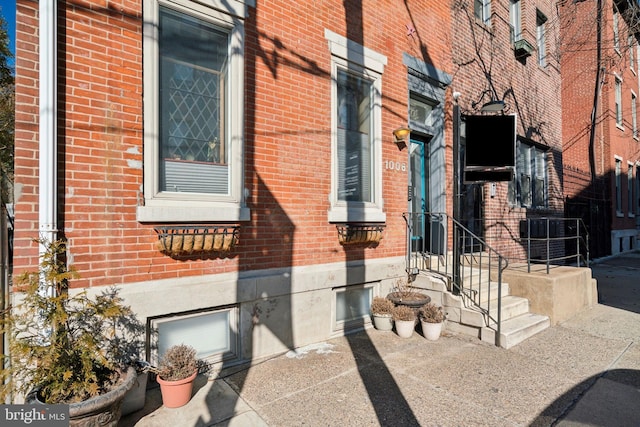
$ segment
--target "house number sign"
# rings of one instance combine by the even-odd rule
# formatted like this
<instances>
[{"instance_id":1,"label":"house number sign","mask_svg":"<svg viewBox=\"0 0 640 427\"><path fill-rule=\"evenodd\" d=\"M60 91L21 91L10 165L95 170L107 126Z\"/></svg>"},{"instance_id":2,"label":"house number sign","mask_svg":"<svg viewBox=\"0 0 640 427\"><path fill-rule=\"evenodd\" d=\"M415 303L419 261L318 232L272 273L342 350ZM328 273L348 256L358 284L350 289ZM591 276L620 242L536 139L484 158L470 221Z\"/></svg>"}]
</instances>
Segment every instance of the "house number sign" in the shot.
<instances>
[{"instance_id":1,"label":"house number sign","mask_svg":"<svg viewBox=\"0 0 640 427\"><path fill-rule=\"evenodd\" d=\"M406 163L402 162L397 162L386 160L385 163L385 169L392 170L401 171L403 172L407 170L407 166Z\"/></svg>"}]
</instances>

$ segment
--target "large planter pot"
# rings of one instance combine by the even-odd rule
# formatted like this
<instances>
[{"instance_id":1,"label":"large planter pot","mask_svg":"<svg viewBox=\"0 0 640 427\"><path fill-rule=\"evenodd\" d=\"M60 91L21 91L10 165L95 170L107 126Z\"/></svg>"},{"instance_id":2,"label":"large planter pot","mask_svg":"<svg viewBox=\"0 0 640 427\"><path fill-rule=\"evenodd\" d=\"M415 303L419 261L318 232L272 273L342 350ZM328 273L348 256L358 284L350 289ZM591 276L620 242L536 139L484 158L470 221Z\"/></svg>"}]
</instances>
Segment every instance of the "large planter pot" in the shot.
<instances>
[{"instance_id":1,"label":"large planter pot","mask_svg":"<svg viewBox=\"0 0 640 427\"><path fill-rule=\"evenodd\" d=\"M126 394L133 386L137 377L136 368L130 367L125 374L122 382L117 387L106 393L81 402L73 403L69 404L69 426L74 427L117 427L119 421L121 417L121 408L122 402ZM27 395L26 399L27 403L46 404L39 399L38 394L39 389L37 388Z\"/></svg>"},{"instance_id":2,"label":"large planter pot","mask_svg":"<svg viewBox=\"0 0 640 427\"><path fill-rule=\"evenodd\" d=\"M443 322L437 323L430 323L425 321L421 321L421 324L424 337L429 340L435 341L440 337L442 329Z\"/></svg>"},{"instance_id":3,"label":"large planter pot","mask_svg":"<svg viewBox=\"0 0 640 427\"><path fill-rule=\"evenodd\" d=\"M405 338L410 338L414 331L416 325L415 321L397 320L396 319L395 324L396 332L400 337Z\"/></svg>"},{"instance_id":4,"label":"large planter pot","mask_svg":"<svg viewBox=\"0 0 640 427\"><path fill-rule=\"evenodd\" d=\"M159 377L156 378L160 386L163 401L163 405L168 408L177 408L183 406L188 403L191 398L193 387L193 383L197 375L197 370L189 377L181 380L173 381L166 381Z\"/></svg>"},{"instance_id":5,"label":"large planter pot","mask_svg":"<svg viewBox=\"0 0 640 427\"><path fill-rule=\"evenodd\" d=\"M376 314L372 314L374 326L377 330L384 331L391 331L393 328L393 319L391 314Z\"/></svg>"},{"instance_id":6,"label":"large planter pot","mask_svg":"<svg viewBox=\"0 0 640 427\"><path fill-rule=\"evenodd\" d=\"M430 302L432 298L428 296L428 295L413 291L408 292L393 292L388 294L387 298L397 305L404 305L408 306L412 308L416 311L422 306Z\"/></svg>"}]
</instances>

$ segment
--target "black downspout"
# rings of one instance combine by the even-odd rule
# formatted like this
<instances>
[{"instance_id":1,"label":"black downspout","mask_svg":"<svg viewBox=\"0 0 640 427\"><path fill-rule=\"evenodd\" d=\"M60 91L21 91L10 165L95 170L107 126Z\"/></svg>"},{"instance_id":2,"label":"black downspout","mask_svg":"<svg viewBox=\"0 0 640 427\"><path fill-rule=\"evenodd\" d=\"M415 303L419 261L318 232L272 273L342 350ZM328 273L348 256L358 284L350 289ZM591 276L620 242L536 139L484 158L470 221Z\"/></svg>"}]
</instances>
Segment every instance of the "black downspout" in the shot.
<instances>
[{"instance_id":1,"label":"black downspout","mask_svg":"<svg viewBox=\"0 0 640 427\"><path fill-rule=\"evenodd\" d=\"M602 84L601 80L602 68L601 64L602 50L602 0L597 0L596 4L597 10L597 15L596 22L597 26L596 39L596 65L597 65L595 82L593 103L591 115L590 135L589 144L589 159L592 185L595 185L596 179L596 157L595 136L596 128L597 112Z\"/></svg>"}]
</instances>

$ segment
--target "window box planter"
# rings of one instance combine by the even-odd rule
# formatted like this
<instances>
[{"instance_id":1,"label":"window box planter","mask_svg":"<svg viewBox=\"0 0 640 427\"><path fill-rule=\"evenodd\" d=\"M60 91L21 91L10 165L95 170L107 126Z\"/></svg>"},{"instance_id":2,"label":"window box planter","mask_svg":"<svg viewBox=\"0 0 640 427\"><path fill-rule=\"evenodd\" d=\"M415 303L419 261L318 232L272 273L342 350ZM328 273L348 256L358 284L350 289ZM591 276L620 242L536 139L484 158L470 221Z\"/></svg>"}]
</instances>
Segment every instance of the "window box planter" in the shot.
<instances>
[{"instance_id":1,"label":"window box planter","mask_svg":"<svg viewBox=\"0 0 640 427\"><path fill-rule=\"evenodd\" d=\"M343 245L358 244L366 244L379 243L383 237L383 231L386 225L379 224L375 225L367 224L342 224L337 226L339 243Z\"/></svg>"},{"instance_id":2,"label":"window box planter","mask_svg":"<svg viewBox=\"0 0 640 427\"><path fill-rule=\"evenodd\" d=\"M204 226L167 226L157 227L154 229L158 235L157 247L159 251L172 255L176 255L207 252L229 252L237 243L239 226L233 225L211 226L202 225Z\"/></svg>"}]
</instances>

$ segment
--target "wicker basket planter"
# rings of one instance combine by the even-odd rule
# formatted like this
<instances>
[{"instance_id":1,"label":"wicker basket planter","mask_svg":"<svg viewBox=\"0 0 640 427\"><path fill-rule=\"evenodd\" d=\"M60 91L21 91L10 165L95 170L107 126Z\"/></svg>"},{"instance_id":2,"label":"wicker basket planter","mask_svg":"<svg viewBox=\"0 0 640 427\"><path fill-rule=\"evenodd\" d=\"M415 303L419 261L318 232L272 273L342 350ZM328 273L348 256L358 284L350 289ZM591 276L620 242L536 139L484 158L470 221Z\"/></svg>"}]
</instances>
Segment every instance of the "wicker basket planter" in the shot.
<instances>
[{"instance_id":1,"label":"wicker basket planter","mask_svg":"<svg viewBox=\"0 0 640 427\"><path fill-rule=\"evenodd\" d=\"M352 224L342 224L337 226L339 243L343 245L356 244L366 244L379 243L383 237L383 231L386 225L374 225L366 224L368 225Z\"/></svg>"},{"instance_id":2,"label":"wicker basket planter","mask_svg":"<svg viewBox=\"0 0 640 427\"><path fill-rule=\"evenodd\" d=\"M237 244L238 238L238 226L167 226L155 228L159 239L157 243L158 250L167 254L176 255L206 252L228 252Z\"/></svg>"}]
</instances>

